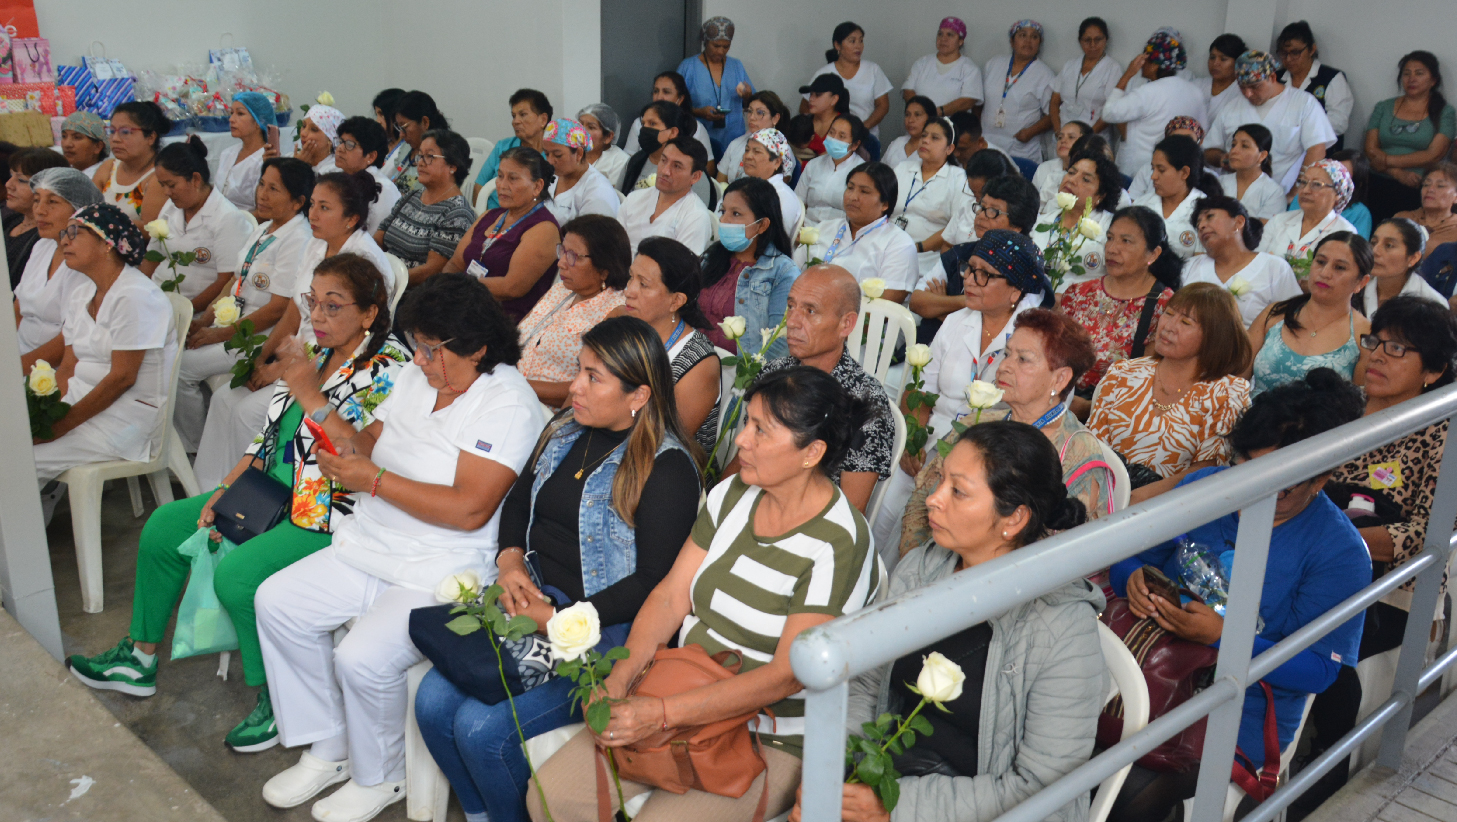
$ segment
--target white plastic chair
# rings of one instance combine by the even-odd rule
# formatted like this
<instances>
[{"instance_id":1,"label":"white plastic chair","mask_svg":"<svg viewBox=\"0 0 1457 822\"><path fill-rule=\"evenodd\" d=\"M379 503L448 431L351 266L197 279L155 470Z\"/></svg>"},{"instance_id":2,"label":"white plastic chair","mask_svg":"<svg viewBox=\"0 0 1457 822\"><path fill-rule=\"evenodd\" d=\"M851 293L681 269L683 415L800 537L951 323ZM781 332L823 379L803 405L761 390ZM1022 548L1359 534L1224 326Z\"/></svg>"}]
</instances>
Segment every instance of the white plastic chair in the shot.
<instances>
[{"instance_id":1,"label":"white plastic chair","mask_svg":"<svg viewBox=\"0 0 1457 822\"><path fill-rule=\"evenodd\" d=\"M899 461L904 453L908 432L904 416L897 406L893 404L891 413L894 421L895 432L890 464L893 478L894 472L899 470ZM877 481L867 506L866 522L874 523L882 505L886 490L891 479Z\"/></svg>"},{"instance_id":2,"label":"white plastic chair","mask_svg":"<svg viewBox=\"0 0 1457 822\"><path fill-rule=\"evenodd\" d=\"M391 293L390 302L390 308L392 316L404 294L409 282L408 268L401 258L391 253L385 253L390 263L394 281L394 286Z\"/></svg>"},{"instance_id":3,"label":"white plastic chair","mask_svg":"<svg viewBox=\"0 0 1457 822\"><path fill-rule=\"evenodd\" d=\"M474 204L474 209L477 215L482 215L489 209L488 205L488 201L491 195L495 192L497 184L497 180L493 178L477 189Z\"/></svg>"},{"instance_id":4,"label":"white plastic chair","mask_svg":"<svg viewBox=\"0 0 1457 822\"><path fill-rule=\"evenodd\" d=\"M1104 623L1098 622L1098 630L1101 649L1112 680L1110 691L1105 702L1109 702L1116 696L1122 696L1124 716L1122 737L1126 738L1144 728L1148 723L1149 701L1147 685L1137 661L1123 642ZM1109 776L1100 785L1089 809L1089 822L1104 822L1132 766L1128 765Z\"/></svg>"},{"instance_id":5,"label":"white plastic chair","mask_svg":"<svg viewBox=\"0 0 1457 822\"><path fill-rule=\"evenodd\" d=\"M719 238L720 222L720 218L718 212L710 212L711 228L711 238L710 242L717 242Z\"/></svg>"},{"instance_id":6,"label":"white plastic chair","mask_svg":"<svg viewBox=\"0 0 1457 822\"><path fill-rule=\"evenodd\" d=\"M466 180L473 180L484 159L490 154L494 147L494 141L485 138L475 137L465 138L470 148L470 167L467 173Z\"/></svg>"},{"instance_id":7,"label":"white plastic chair","mask_svg":"<svg viewBox=\"0 0 1457 822\"><path fill-rule=\"evenodd\" d=\"M243 214L250 226L250 231L257 228L258 222L255 216L249 211L238 209Z\"/></svg>"},{"instance_id":8,"label":"white plastic chair","mask_svg":"<svg viewBox=\"0 0 1457 822\"><path fill-rule=\"evenodd\" d=\"M192 319L192 304L178 293L168 295L173 311L173 331L180 343L169 378L167 400L160 412L165 423L162 442L155 457L147 462L123 460L101 462L72 467L57 478L68 486L84 612L97 614L103 610L102 548L100 514L103 489L105 480L147 476L158 506L172 502L173 498L168 471L176 475L189 497L200 493L197 480L172 422L181 356L181 339ZM134 515L140 517L143 512L139 484L129 484Z\"/></svg>"},{"instance_id":9,"label":"white plastic chair","mask_svg":"<svg viewBox=\"0 0 1457 822\"><path fill-rule=\"evenodd\" d=\"M1132 488L1130 478L1126 466L1109 445L1099 440L1103 460L1109 465L1113 479L1113 507L1115 512L1124 509L1129 506Z\"/></svg>"},{"instance_id":10,"label":"white plastic chair","mask_svg":"<svg viewBox=\"0 0 1457 822\"><path fill-rule=\"evenodd\" d=\"M897 406L904 386L892 386L887 382L892 360L899 340L903 338L907 345L914 343L915 337L914 315L905 307L882 298L862 302L857 329L847 342L850 356L860 364L865 371L873 376L885 386Z\"/></svg>"},{"instance_id":11,"label":"white plastic chair","mask_svg":"<svg viewBox=\"0 0 1457 822\"><path fill-rule=\"evenodd\" d=\"M735 394L733 389L736 373L735 367L726 364L721 364L721 371L717 441L727 437L728 441L718 448L719 457L715 457L723 466L733 459L737 449L733 441L745 422L745 410L740 410L738 418L732 426L728 425L729 412L735 401L739 399ZM726 358L736 355L715 346L715 352L721 363L725 363Z\"/></svg>"},{"instance_id":12,"label":"white plastic chair","mask_svg":"<svg viewBox=\"0 0 1457 822\"><path fill-rule=\"evenodd\" d=\"M415 701L418 688L424 676L434 665L426 659L412 667L407 673L407 716L405 749L406 757L406 816L414 822L445 822L450 793L449 782L432 758L420 732L415 713Z\"/></svg>"}]
</instances>

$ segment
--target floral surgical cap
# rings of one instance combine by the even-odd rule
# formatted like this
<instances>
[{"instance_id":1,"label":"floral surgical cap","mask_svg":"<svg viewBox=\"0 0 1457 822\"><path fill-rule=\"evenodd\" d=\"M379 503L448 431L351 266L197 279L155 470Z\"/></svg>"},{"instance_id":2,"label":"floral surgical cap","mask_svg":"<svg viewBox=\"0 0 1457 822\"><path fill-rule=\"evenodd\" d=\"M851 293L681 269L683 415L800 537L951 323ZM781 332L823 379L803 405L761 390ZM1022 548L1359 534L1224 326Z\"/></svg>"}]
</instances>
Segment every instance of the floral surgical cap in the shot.
<instances>
[{"instance_id":1,"label":"floral surgical cap","mask_svg":"<svg viewBox=\"0 0 1457 822\"><path fill-rule=\"evenodd\" d=\"M1041 24L1034 20L1030 19L1023 19L1013 24L1009 31L1009 38L1014 37L1019 30L1026 28L1031 28L1041 37L1043 34L1043 28Z\"/></svg>"},{"instance_id":2,"label":"floral surgical cap","mask_svg":"<svg viewBox=\"0 0 1457 822\"><path fill-rule=\"evenodd\" d=\"M953 32L963 39L967 36L967 26L961 19L953 16L948 16L940 22L938 29L945 29Z\"/></svg>"},{"instance_id":3,"label":"floral surgical cap","mask_svg":"<svg viewBox=\"0 0 1457 822\"><path fill-rule=\"evenodd\" d=\"M1343 164L1338 161L1330 159L1320 159L1305 169L1319 168L1325 171L1329 177L1334 188L1337 197L1334 212L1338 214L1344 211L1351 201L1354 191L1354 183L1352 177Z\"/></svg>"},{"instance_id":4,"label":"floral surgical cap","mask_svg":"<svg viewBox=\"0 0 1457 822\"><path fill-rule=\"evenodd\" d=\"M1177 32L1161 29L1148 40L1144 52L1150 62L1165 70L1181 71L1187 67L1187 51Z\"/></svg>"},{"instance_id":5,"label":"floral surgical cap","mask_svg":"<svg viewBox=\"0 0 1457 822\"><path fill-rule=\"evenodd\" d=\"M342 112L330 106L320 104L310 107L304 118L310 120L330 139L331 146L338 143L338 127L345 118Z\"/></svg>"},{"instance_id":6,"label":"floral surgical cap","mask_svg":"<svg viewBox=\"0 0 1457 822\"><path fill-rule=\"evenodd\" d=\"M1250 50L1239 56L1235 62L1236 82L1242 86L1251 86L1276 77L1276 65L1273 57L1265 52L1257 50Z\"/></svg>"},{"instance_id":7,"label":"floral surgical cap","mask_svg":"<svg viewBox=\"0 0 1457 822\"><path fill-rule=\"evenodd\" d=\"M735 25L730 19L724 16L716 16L707 20L702 24L701 33L701 40L706 43L718 40L725 40L732 41L735 33Z\"/></svg>"},{"instance_id":8,"label":"floral surgical cap","mask_svg":"<svg viewBox=\"0 0 1457 822\"><path fill-rule=\"evenodd\" d=\"M1193 133L1195 141L1202 144L1205 134L1205 130L1196 118L1188 116L1178 116L1169 120L1165 127L1164 133L1166 137L1179 130L1186 130Z\"/></svg>"},{"instance_id":9,"label":"floral surgical cap","mask_svg":"<svg viewBox=\"0 0 1457 822\"><path fill-rule=\"evenodd\" d=\"M759 143L773 156L777 156L781 161L781 172L788 177L794 169L793 150L785 136L775 128L767 128L752 134L749 139Z\"/></svg>"},{"instance_id":10,"label":"floral surgical cap","mask_svg":"<svg viewBox=\"0 0 1457 822\"><path fill-rule=\"evenodd\" d=\"M136 266L142 262L147 250L147 241L141 230L129 216L118 207L111 204L99 203L86 206L75 213L70 219L93 232L118 254L126 265Z\"/></svg>"},{"instance_id":11,"label":"floral surgical cap","mask_svg":"<svg viewBox=\"0 0 1457 822\"><path fill-rule=\"evenodd\" d=\"M561 145L574 149L579 148L589 152L592 148L592 141L590 133L578 122L568 119L555 119L545 127L543 134L544 141Z\"/></svg>"}]
</instances>

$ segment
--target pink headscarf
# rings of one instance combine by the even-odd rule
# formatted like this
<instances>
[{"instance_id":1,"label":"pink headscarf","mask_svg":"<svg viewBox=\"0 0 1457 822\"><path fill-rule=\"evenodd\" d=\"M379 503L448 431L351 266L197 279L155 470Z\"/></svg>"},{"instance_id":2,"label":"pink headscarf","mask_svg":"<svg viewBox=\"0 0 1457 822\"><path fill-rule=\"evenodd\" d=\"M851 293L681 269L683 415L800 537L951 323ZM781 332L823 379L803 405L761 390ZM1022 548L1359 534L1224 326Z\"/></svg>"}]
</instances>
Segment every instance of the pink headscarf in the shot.
<instances>
[{"instance_id":1,"label":"pink headscarf","mask_svg":"<svg viewBox=\"0 0 1457 822\"><path fill-rule=\"evenodd\" d=\"M310 120L330 139L331 145L336 145L338 141L338 128L345 118L342 112L335 108L321 104L317 104L310 107L304 118Z\"/></svg>"}]
</instances>

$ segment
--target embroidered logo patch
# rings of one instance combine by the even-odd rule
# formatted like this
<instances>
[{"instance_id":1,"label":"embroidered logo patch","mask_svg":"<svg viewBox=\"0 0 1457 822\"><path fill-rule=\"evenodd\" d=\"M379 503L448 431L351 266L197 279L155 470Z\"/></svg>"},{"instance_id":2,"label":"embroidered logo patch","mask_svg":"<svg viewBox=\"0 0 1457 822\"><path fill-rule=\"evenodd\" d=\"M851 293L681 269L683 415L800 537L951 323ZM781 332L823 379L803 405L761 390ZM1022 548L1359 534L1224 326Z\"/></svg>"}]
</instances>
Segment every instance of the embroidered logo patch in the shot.
<instances>
[{"instance_id":1,"label":"embroidered logo patch","mask_svg":"<svg viewBox=\"0 0 1457 822\"><path fill-rule=\"evenodd\" d=\"M1332 660L1338 664L1340 664L1343 662L1343 658L1340 654L1335 652L1331 652L1330 656Z\"/></svg>"},{"instance_id":2,"label":"embroidered logo patch","mask_svg":"<svg viewBox=\"0 0 1457 822\"><path fill-rule=\"evenodd\" d=\"M1368 479L1368 487L1378 490L1400 488L1405 486L1400 463L1396 461L1372 465L1369 470Z\"/></svg>"},{"instance_id":3,"label":"embroidered logo patch","mask_svg":"<svg viewBox=\"0 0 1457 822\"><path fill-rule=\"evenodd\" d=\"M252 279L252 283L255 289L262 291L268 289L270 282L270 278L266 273L258 272L253 275Z\"/></svg>"},{"instance_id":4,"label":"embroidered logo patch","mask_svg":"<svg viewBox=\"0 0 1457 822\"><path fill-rule=\"evenodd\" d=\"M483 440L478 440L475 446L476 449L486 453L490 453L494 445Z\"/></svg>"},{"instance_id":5,"label":"embroidered logo patch","mask_svg":"<svg viewBox=\"0 0 1457 822\"><path fill-rule=\"evenodd\" d=\"M203 264L210 262L213 253L207 247L198 247L194 249L195 258L195 262Z\"/></svg>"},{"instance_id":6,"label":"embroidered logo patch","mask_svg":"<svg viewBox=\"0 0 1457 822\"><path fill-rule=\"evenodd\" d=\"M1085 255L1085 268L1090 269L1098 268L1101 264L1101 258L1099 254L1095 252L1092 252Z\"/></svg>"},{"instance_id":7,"label":"embroidered logo patch","mask_svg":"<svg viewBox=\"0 0 1457 822\"><path fill-rule=\"evenodd\" d=\"M1186 247L1191 247L1195 244L1196 236L1192 230L1185 230L1180 234L1179 239L1182 245Z\"/></svg>"}]
</instances>

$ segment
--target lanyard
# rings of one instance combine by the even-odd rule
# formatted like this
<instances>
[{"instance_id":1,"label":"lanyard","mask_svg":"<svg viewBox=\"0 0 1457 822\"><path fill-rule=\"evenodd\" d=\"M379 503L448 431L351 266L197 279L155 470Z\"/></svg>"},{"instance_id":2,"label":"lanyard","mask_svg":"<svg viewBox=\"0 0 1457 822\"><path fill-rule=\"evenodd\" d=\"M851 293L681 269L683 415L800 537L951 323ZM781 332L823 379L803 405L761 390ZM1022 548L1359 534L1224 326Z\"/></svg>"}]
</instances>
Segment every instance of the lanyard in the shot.
<instances>
[{"instance_id":1,"label":"lanyard","mask_svg":"<svg viewBox=\"0 0 1457 822\"><path fill-rule=\"evenodd\" d=\"M1011 333L1010 331L1002 336L1003 347L999 349L990 349L985 352L987 369L995 365L999 354L1005 357L1005 345L1010 339ZM981 364L981 357L977 356L972 358L971 381L982 379L981 375L984 370ZM995 344L995 337L992 342Z\"/></svg>"},{"instance_id":2,"label":"lanyard","mask_svg":"<svg viewBox=\"0 0 1457 822\"><path fill-rule=\"evenodd\" d=\"M919 170L913 177L911 189L907 194L906 200L902 210L903 214L907 212L911 203L920 193L924 192L935 175L921 184L920 188L915 188L915 182L920 176Z\"/></svg>"},{"instance_id":3,"label":"lanyard","mask_svg":"<svg viewBox=\"0 0 1457 822\"><path fill-rule=\"evenodd\" d=\"M665 344L665 350L670 351L677 342L685 330L685 325L684 321L680 319L670 337Z\"/></svg>"},{"instance_id":4,"label":"lanyard","mask_svg":"<svg viewBox=\"0 0 1457 822\"><path fill-rule=\"evenodd\" d=\"M539 203L524 215L501 231L501 227L508 215L505 211L483 238L481 252L477 259L483 260L485 252L501 237L507 234L522 222L528 218L538 210L543 207L543 203Z\"/></svg>"},{"instance_id":5,"label":"lanyard","mask_svg":"<svg viewBox=\"0 0 1457 822\"><path fill-rule=\"evenodd\" d=\"M256 256L265 251L277 238L276 233L262 236L250 249L238 273L237 282L234 292L234 296L241 297L242 288L247 279L252 264Z\"/></svg>"},{"instance_id":6,"label":"lanyard","mask_svg":"<svg viewBox=\"0 0 1457 822\"><path fill-rule=\"evenodd\" d=\"M1021 71L1020 70L1014 78L1011 74L1012 67L1014 63L1015 56L1009 57L1007 75L1004 79L1004 87L1002 93L1003 102L1011 88L1019 81L1021 77L1031 65L1032 61L1028 62Z\"/></svg>"},{"instance_id":7,"label":"lanyard","mask_svg":"<svg viewBox=\"0 0 1457 822\"><path fill-rule=\"evenodd\" d=\"M827 265L838 255L839 246L848 228L848 220L837 232L835 238L826 253L824 261ZM862 230L859 236L854 238L850 244L845 250L846 253L850 252L859 241L888 222L889 217L887 215L882 217Z\"/></svg>"},{"instance_id":8,"label":"lanyard","mask_svg":"<svg viewBox=\"0 0 1457 822\"><path fill-rule=\"evenodd\" d=\"M1040 417L1032 424L1036 429L1041 429L1058 419L1066 410L1066 404L1060 402ZM1004 420L1010 420L1013 414L1009 411Z\"/></svg>"}]
</instances>

